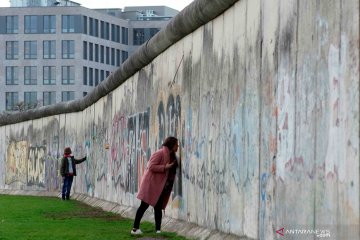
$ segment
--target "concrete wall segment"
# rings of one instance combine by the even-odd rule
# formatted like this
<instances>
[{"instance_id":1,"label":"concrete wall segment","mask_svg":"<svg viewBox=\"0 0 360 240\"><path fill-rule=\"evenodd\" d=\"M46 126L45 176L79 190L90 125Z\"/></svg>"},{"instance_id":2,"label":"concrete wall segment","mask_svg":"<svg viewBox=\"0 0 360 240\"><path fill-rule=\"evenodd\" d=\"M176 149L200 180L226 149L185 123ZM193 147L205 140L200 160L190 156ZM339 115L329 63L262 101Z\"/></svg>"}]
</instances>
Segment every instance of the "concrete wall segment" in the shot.
<instances>
[{"instance_id":1,"label":"concrete wall segment","mask_svg":"<svg viewBox=\"0 0 360 240\"><path fill-rule=\"evenodd\" d=\"M8 143L6 136L6 127L1 127L0 130L0 169L0 185L3 186L5 185L5 181L6 165L6 155Z\"/></svg>"},{"instance_id":2,"label":"concrete wall segment","mask_svg":"<svg viewBox=\"0 0 360 240\"><path fill-rule=\"evenodd\" d=\"M342 224L342 233L347 231L346 225L355 223L359 223L359 211L355 210L359 208L359 172L356 170L359 169L359 160L358 151L356 146L359 146L359 103L359 68L359 50L357 50L359 45L357 40L359 35L359 11L355 11L351 14L352 9L359 9L359 1L349 1L340 4L341 9L340 13L343 17L341 18L340 31L339 57L341 73L340 84L340 96L339 113L346 116L339 117L343 127L342 134L343 138L341 144L345 148L344 151L346 161L342 161L341 157L338 159L339 167L338 193L341 194L339 204L340 207L346 209L344 214L340 213L338 223ZM358 237L357 231L353 228L349 237ZM352 22L356 24L348 25Z\"/></svg>"},{"instance_id":3,"label":"concrete wall segment","mask_svg":"<svg viewBox=\"0 0 360 240\"><path fill-rule=\"evenodd\" d=\"M219 84L220 100L218 109L224 113L219 118L219 144L218 149L219 153L217 156L217 161L219 165L218 182L218 189L220 190L221 194L218 201L217 210L219 217L219 221L222 226L220 227L226 232L230 232L232 220L237 219L230 217L232 207L230 201L226 201L231 197L231 191L229 183L231 180L230 173L230 163L225 159L231 159L231 141L227 140L231 138L231 131L230 122L233 116L232 116L230 104L232 84L230 74L221 74L221 80ZM223 41L222 52L224 57L221 59L223 71L230 73L234 66L234 64L232 60L234 55L234 40L231 36L234 28L235 12L235 8L230 9L224 13L223 24ZM224 208L222 203L226 202L226 207ZM217 35L216 31L214 35ZM221 189L225 189L222 192Z\"/></svg>"},{"instance_id":4,"label":"concrete wall segment","mask_svg":"<svg viewBox=\"0 0 360 240\"><path fill-rule=\"evenodd\" d=\"M262 32L263 32L261 72L260 95L260 157L260 167L259 171L260 177L260 190L259 217L259 239L274 239L276 234L273 230L277 227L275 215L275 199L276 184L275 186L276 176L277 144L277 107L276 98L278 75L278 42L280 0L270 2L268 1L262 1L262 9L269 9L266 11L262 10Z\"/></svg>"}]
</instances>

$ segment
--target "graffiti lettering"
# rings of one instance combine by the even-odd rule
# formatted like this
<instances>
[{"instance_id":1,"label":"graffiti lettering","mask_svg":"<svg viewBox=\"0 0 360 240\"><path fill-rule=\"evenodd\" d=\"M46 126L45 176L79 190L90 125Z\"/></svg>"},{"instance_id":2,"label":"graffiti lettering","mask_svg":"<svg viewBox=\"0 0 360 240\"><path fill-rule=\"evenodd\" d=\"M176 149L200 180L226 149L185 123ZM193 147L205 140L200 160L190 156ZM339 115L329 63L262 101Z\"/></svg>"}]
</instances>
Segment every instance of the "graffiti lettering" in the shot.
<instances>
[{"instance_id":1,"label":"graffiti lettering","mask_svg":"<svg viewBox=\"0 0 360 240\"><path fill-rule=\"evenodd\" d=\"M28 145L26 141L20 141L18 142L10 142L7 149L6 173L5 183L8 184L12 184L10 183L17 182L26 183L27 175L27 169L28 149Z\"/></svg>"},{"instance_id":2,"label":"graffiti lettering","mask_svg":"<svg viewBox=\"0 0 360 240\"><path fill-rule=\"evenodd\" d=\"M46 148L44 147L32 147L30 148L29 149L29 153L28 174L28 185L37 185L43 187L45 187L45 158Z\"/></svg>"}]
</instances>

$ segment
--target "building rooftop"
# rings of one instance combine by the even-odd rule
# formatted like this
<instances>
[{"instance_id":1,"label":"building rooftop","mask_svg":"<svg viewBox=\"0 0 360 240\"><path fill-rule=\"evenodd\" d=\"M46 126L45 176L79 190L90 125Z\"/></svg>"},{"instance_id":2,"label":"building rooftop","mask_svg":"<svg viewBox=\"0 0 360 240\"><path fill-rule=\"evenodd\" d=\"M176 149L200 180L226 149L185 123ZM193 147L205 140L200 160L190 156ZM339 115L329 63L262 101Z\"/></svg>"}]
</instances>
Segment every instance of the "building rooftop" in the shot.
<instances>
[{"instance_id":1,"label":"building rooftop","mask_svg":"<svg viewBox=\"0 0 360 240\"><path fill-rule=\"evenodd\" d=\"M117 17L123 19L135 21L168 21L180 12L170 7L164 6L126 6L123 11L121 8L106 8L92 9L92 10ZM74 1L66 0L10 0L10 7L52 7L56 6L63 7L78 7L82 5Z\"/></svg>"}]
</instances>

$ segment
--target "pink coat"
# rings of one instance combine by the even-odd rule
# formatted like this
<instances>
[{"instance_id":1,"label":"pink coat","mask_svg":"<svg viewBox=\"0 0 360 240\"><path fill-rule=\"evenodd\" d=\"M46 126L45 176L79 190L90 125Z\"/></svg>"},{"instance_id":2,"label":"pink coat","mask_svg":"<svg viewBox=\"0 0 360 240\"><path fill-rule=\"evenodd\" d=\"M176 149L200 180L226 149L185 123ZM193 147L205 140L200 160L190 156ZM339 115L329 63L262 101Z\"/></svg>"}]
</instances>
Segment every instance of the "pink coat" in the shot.
<instances>
[{"instance_id":1,"label":"pink coat","mask_svg":"<svg viewBox=\"0 0 360 240\"><path fill-rule=\"evenodd\" d=\"M137 198L145 202L154 207L156 204L164 188L166 181L168 177L169 171L165 169L165 165L170 162L170 152L167 147L163 146L161 149L152 154L148 163L144 174L141 181L140 188L138 193ZM170 195L164 197L164 200L163 204L162 209L166 209L165 208L169 199Z\"/></svg>"}]
</instances>

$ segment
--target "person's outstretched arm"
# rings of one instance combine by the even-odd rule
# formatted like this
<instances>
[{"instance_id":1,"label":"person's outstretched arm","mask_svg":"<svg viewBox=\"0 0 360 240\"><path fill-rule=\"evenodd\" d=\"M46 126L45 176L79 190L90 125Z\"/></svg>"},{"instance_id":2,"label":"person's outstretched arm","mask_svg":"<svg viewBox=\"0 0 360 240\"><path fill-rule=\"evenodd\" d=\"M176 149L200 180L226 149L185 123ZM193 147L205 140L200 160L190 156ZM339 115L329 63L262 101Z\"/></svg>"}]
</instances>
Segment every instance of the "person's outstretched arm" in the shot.
<instances>
[{"instance_id":1,"label":"person's outstretched arm","mask_svg":"<svg viewBox=\"0 0 360 240\"><path fill-rule=\"evenodd\" d=\"M80 159L73 159L75 160L75 164L79 164L83 162L87 159L86 155L84 158Z\"/></svg>"}]
</instances>

